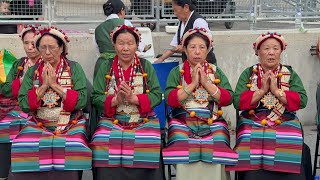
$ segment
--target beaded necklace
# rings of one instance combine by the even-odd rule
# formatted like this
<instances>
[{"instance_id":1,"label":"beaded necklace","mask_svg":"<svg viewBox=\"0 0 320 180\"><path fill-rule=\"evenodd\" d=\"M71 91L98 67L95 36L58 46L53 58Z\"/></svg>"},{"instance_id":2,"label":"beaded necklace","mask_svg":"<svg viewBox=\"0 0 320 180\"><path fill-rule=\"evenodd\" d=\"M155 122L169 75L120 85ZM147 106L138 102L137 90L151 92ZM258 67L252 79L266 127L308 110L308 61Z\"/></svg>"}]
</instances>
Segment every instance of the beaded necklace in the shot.
<instances>
[{"instance_id":1,"label":"beaded necklace","mask_svg":"<svg viewBox=\"0 0 320 180\"><path fill-rule=\"evenodd\" d=\"M69 65L65 58L61 55L60 61L55 71L57 79L57 83L64 88L68 89L72 89L73 85L71 77L71 70ZM56 130L54 133L56 134L60 134L70 122L70 118L71 112L67 112L63 110L63 101L61 101L61 109L59 118ZM49 88L41 99L44 103L42 104L45 105L49 108L54 107L59 104L56 101L60 99L60 96L57 95L52 89L53 88ZM40 83L39 80L41 79L40 72L41 70L42 72L42 67L44 66L44 62L42 60L41 62L37 67L35 70L33 81L38 83L33 83L33 88L38 88ZM63 68L66 67L65 69Z\"/></svg>"},{"instance_id":2,"label":"beaded necklace","mask_svg":"<svg viewBox=\"0 0 320 180\"><path fill-rule=\"evenodd\" d=\"M131 68L129 76L129 86L134 90L133 92L134 94L141 93L149 93L150 91L148 87L147 78L148 74L146 73L145 72L139 59L135 54L135 60L134 58L132 65L131 63ZM127 105L123 106L123 104L119 104L121 105L118 105L117 110L123 110L124 111L122 112L130 114L130 116L130 120L132 119L131 118L136 120L134 122L130 122L129 125L121 125L118 120L113 117L112 116L113 122L113 123L123 128L124 129L131 129L135 128L144 123L148 122L148 118L147 117L143 118L143 122L140 123L136 121L141 118L139 114L138 115L138 110L136 106L137 105ZM111 80L113 76L118 81L115 86L117 86L119 86L121 82L125 80L124 73L124 72L119 62L118 57L119 56L115 56L109 72L105 77L106 79L106 87L105 94L108 95L109 93L109 88ZM142 82L141 82L145 87L145 91L142 89L138 90L139 88L143 88L143 86L139 86L141 85L135 83L135 79L140 77L138 76L142 76ZM115 87L115 89L114 93L118 92L116 87ZM133 113L135 114L131 114L129 113Z\"/></svg>"},{"instance_id":3,"label":"beaded necklace","mask_svg":"<svg viewBox=\"0 0 320 180\"><path fill-rule=\"evenodd\" d=\"M212 124L214 120L218 119L223 113L221 109L221 107L219 107L217 103L214 102L214 105L210 105L211 107L213 106L211 118L205 118L195 115L197 114L193 111L190 111L184 106L181 107L191 116L189 117L195 117L200 120L207 122L210 126ZM191 68L188 61L186 60L182 66L182 68L180 70L180 84L176 87L179 89L183 88L183 82L187 83L185 84L190 84L192 81ZM213 83L217 85L220 83L220 79L218 79L218 77L213 67L215 65L211 65L207 63L207 60L203 65L204 69L209 80ZM194 98L196 98L197 94L196 95L197 88L193 91L192 95L193 93ZM202 83L199 83L198 88L203 88L201 84ZM204 91L208 92L205 90L204 90Z\"/></svg>"},{"instance_id":4,"label":"beaded necklace","mask_svg":"<svg viewBox=\"0 0 320 180\"><path fill-rule=\"evenodd\" d=\"M127 81L131 84L128 84L131 88L133 84L133 78L136 74L137 68L137 64L139 64L139 61L136 59L134 59L131 65L131 69L129 79L129 81ZM119 80L118 84L119 86L120 82L125 81L123 70L122 66L121 66L119 61L117 62L118 72L118 77L117 77Z\"/></svg>"},{"instance_id":5,"label":"beaded necklace","mask_svg":"<svg viewBox=\"0 0 320 180\"><path fill-rule=\"evenodd\" d=\"M27 57L26 56L20 65L19 65L17 69L18 69L18 71L16 75L16 79L20 77L21 76L23 75L21 74L23 71L25 67L24 67L26 64L29 58Z\"/></svg>"},{"instance_id":6,"label":"beaded necklace","mask_svg":"<svg viewBox=\"0 0 320 180\"><path fill-rule=\"evenodd\" d=\"M25 72L27 71L23 72L27 65L30 66L27 68L31 67L28 62L31 61L28 57L25 57L21 64L19 65L17 69L18 69L18 71L16 75L16 79L22 76L23 75L22 72L25 73L27 73ZM35 65L41 62L43 60L40 58L35 62L34 66Z\"/></svg>"},{"instance_id":7,"label":"beaded necklace","mask_svg":"<svg viewBox=\"0 0 320 180\"><path fill-rule=\"evenodd\" d=\"M285 110L285 108L281 102L281 101L276 98L269 90L265 96L258 102L262 102L266 108L271 109L272 109L271 113L268 115L266 119L261 120L261 124L265 126L267 125L270 126L278 125L282 123L282 121L281 117ZM277 78L277 85L278 89L285 90L289 90L290 84L289 86L289 81L291 73L290 72L286 67L281 64L275 69L277 70L273 71ZM246 87L252 91L256 91L260 89L261 85L261 81L262 77L265 72L262 68L261 64L258 64L253 66L252 73L250 77L249 82ZM250 109L249 114L254 116L259 119L255 114L255 110L251 110Z\"/></svg>"},{"instance_id":8,"label":"beaded necklace","mask_svg":"<svg viewBox=\"0 0 320 180\"><path fill-rule=\"evenodd\" d=\"M135 59L131 66L131 70L129 80L131 88L134 88L135 86L133 82L134 82L134 78L137 76L137 72L140 70L141 74L142 73L144 84L146 88L145 92L148 93L150 92L147 82L147 72L146 74L142 66L138 57L136 56L135 55ZM124 75L122 67L120 65L118 58L118 56L115 56L113 63L116 63L117 71L119 73L114 73L113 65L111 67L109 73L105 76L106 80L106 88L105 94L109 94L108 90L109 88L110 82L113 75L114 74L115 78L118 80L117 85L118 85L122 82L120 81L124 81ZM116 90L117 92L117 89Z\"/></svg>"}]
</instances>

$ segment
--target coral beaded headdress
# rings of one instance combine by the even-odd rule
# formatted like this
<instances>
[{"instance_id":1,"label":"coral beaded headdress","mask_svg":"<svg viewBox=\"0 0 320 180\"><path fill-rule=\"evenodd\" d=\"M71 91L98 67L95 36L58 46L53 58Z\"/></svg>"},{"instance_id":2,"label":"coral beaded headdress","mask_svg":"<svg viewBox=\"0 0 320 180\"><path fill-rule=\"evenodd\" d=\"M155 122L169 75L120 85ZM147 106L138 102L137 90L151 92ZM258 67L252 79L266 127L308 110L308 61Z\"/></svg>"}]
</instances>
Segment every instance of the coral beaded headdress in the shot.
<instances>
[{"instance_id":1,"label":"coral beaded headdress","mask_svg":"<svg viewBox=\"0 0 320 180\"><path fill-rule=\"evenodd\" d=\"M64 43L64 52L66 56L68 54L68 50L69 50L68 44L70 41L69 39L63 31L58 29L59 28L54 27L50 27L50 28L45 27L40 29L36 32L36 33L34 41L36 45L38 40L39 42L39 40L43 35L47 34L51 34L56 36L61 39Z\"/></svg>"},{"instance_id":2,"label":"coral beaded headdress","mask_svg":"<svg viewBox=\"0 0 320 180\"><path fill-rule=\"evenodd\" d=\"M137 44L139 44L141 41L141 34L137 28L133 26L121 25L122 26L117 26L115 29L110 32L110 36L113 43L115 43L114 35L117 34L118 31L125 29L132 31L136 36L138 40Z\"/></svg>"},{"instance_id":3,"label":"coral beaded headdress","mask_svg":"<svg viewBox=\"0 0 320 180\"><path fill-rule=\"evenodd\" d=\"M22 41L23 39L22 40L23 36L26 35L24 34L30 31L36 32L38 30L38 26L30 25L24 25L23 29L22 30L19 35L19 36L21 39Z\"/></svg>"},{"instance_id":4,"label":"coral beaded headdress","mask_svg":"<svg viewBox=\"0 0 320 180\"><path fill-rule=\"evenodd\" d=\"M204 28L201 28L197 27L193 29L189 29L184 35L181 41L183 43L181 43L184 47L185 45L185 40L191 35L195 33L200 33L206 37L209 43L208 49L212 48L213 41L212 36L210 33L210 31L209 31Z\"/></svg>"},{"instance_id":5,"label":"coral beaded headdress","mask_svg":"<svg viewBox=\"0 0 320 180\"><path fill-rule=\"evenodd\" d=\"M280 43L282 51L283 50L285 50L287 45L287 44L284 37L280 34L275 32L269 32L265 34L261 34L256 40L253 44L253 48L255 51L255 52L257 56L257 51L258 51L260 47L263 42L270 38L274 38L275 39Z\"/></svg>"}]
</instances>

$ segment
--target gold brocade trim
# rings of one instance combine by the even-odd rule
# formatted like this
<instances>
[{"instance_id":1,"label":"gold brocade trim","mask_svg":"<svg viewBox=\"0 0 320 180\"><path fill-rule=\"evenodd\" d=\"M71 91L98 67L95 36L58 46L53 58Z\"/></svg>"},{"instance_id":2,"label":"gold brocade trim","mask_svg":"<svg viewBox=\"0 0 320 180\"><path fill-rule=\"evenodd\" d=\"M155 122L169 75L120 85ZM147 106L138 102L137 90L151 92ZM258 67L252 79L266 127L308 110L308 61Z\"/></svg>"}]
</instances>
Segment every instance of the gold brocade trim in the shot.
<instances>
[{"instance_id":1,"label":"gold brocade trim","mask_svg":"<svg viewBox=\"0 0 320 180\"><path fill-rule=\"evenodd\" d=\"M139 111L137 106L138 105L121 103L121 104L118 105L116 109L117 114L128 114L130 117L129 123L136 122L138 122L140 117ZM133 94L143 94L143 88L144 90L143 81L143 77L141 72L137 72L135 76L133 78L133 85L132 83L133 88L132 90ZM116 85L117 87L115 76L113 71L111 76L110 83L108 87L108 93L111 95L115 94L115 92L117 88Z\"/></svg>"},{"instance_id":2,"label":"gold brocade trim","mask_svg":"<svg viewBox=\"0 0 320 180\"><path fill-rule=\"evenodd\" d=\"M196 100L193 93L187 97L187 98L184 102L183 106L187 109L192 108L207 108L209 104L209 101L213 101L213 100L212 96L208 96L210 95L208 94L206 102L205 100L201 102ZM218 103L214 102L214 106L212 112L212 119L215 120L218 118L217 113L219 109ZM214 73L208 72L208 80L214 83L215 77ZM182 86L183 87L187 86L188 85L184 79L183 76L181 76ZM213 72L216 72L217 67L213 64L208 63L212 68ZM180 70L182 70L184 64L180 64L179 67ZM208 92L204 89L204 91Z\"/></svg>"},{"instance_id":3,"label":"gold brocade trim","mask_svg":"<svg viewBox=\"0 0 320 180\"><path fill-rule=\"evenodd\" d=\"M59 130L64 130L67 124L69 123L70 119L71 112L67 112L63 110L63 99L51 88L49 88L42 98L43 104L44 107L40 107L37 111L37 117L48 120L57 121L57 125L56 129ZM72 79L71 76L71 69L66 60L62 58L60 67L59 67L57 75L62 75L57 77L58 83L60 86L66 89L72 89L73 85ZM61 101L61 107L54 107L58 105L58 101ZM39 81L39 72L35 81ZM38 69L41 66L39 65Z\"/></svg>"},{"instance_id":4,"label":"gold brocade trim","mask_svg":"<svg viewBox=\"0 0 320 180\"><path fill-rule=\"evenodd\" d=\"M59 119L60 114L61 110L61 107L48 108L46 107L40 107L37 111L37 116L38 118L47 120L52 121L58 121Z\"/></svg>"},{"instance_id":5,"label":"gold brocade trim","mask_svg":"<svg viewBox=\"0 0 320 180\"><path fill-rule=\"evenodd\" d=\"M272 109L271 113L267 116L267 119L269 119L274 122L275 121L279 119L284 112L285 110L285 108L279 99L276 97L270 92L269 92L260 100L263 104L264 102L264 106L269 109ZM289 87L289 82L291 74L288 68L287 67L282 65L281 69L279 70L278 74L282 74L280 81L281 83L281 88L284 92L285 91L289 90L290 86ZM259 90L258 85L258 74L253 72L253 76L250 77L251 85L253 86L249 89L252 91L254 91ZM254 64L253 69L257 69L259 65L255 65ZM277 80L278 82L278 77Z\"/></svg>"}]
</instances>

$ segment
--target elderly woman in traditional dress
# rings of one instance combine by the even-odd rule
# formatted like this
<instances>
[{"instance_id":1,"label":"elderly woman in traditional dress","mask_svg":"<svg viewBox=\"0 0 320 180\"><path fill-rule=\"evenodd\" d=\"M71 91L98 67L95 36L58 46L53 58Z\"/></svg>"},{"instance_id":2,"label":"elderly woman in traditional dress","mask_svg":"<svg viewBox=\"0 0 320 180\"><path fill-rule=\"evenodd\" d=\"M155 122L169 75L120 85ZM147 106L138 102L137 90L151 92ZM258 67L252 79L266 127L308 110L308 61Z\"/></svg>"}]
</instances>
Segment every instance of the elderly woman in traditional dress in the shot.
<instances>
[{"instance_id":1,"label":"elderly woman in traditional dress","mask_svg":"<svg viewBox=\"0 0 320 180\"><path fill-rule=\"evenodd\" d=\"M177 179L218 180L229 179L229 175L224 171L224 165L233 165L237 163L238 155L229 147L229 136L228 125L222 116L223 112L221 107L230 105L232 102L233 92L227 78L224 74L221 69L208 62L206 58L208 53L212 47L212 41L210 32L203 28L197 28L187 31L183 37L182 44L186 53L187 57L186 61L172 70L168 76L165 97L168 105L172 107L169 122L168 146L163 151L164 164L177 164Z\"/></svg>"},{"instance_id":2,"label":"elderly woman in traditional dress","mask_svg":"<svg viewBox=\"0 0 320 180\"><path fill-rule=\"evenodd\" d=\"M11 151L11 142L17 135L20 131L22 126L25 124L28 119L28 115L22 112L17 102L18 93L26 72L28 68L34 65L40 57L38 50L34 46L34 38L36 27L32 26L33 25L28 26L26 25L20 34L23 45L24 50L27 56L15 61L4 83L0 85L1 89L0 102L1 113L0 114L0 173L0 180L7 178L9 171L10 167Z\"/></svg>"},{"instance_id":3,"label":"elderly woman in traditional dress","mask_svg":"<svg viewBox=\"0 0 320 180\"><path fill-rule=\"evenodd\" d=\"M25 76L19 92L18 98L20 107L24 112L31 113L32 117L14 140L12 146L12 172L9 176L10 179L47 179L48 177L56 179L79 179L82 171L91 169L92 154L90 149L87 144L86 131L86 127L87 121L82 114L81 110L86 106L87 96L86 77L82 68L79 64L66 58L69 39L63 32L53 27L42 29L36 33L35 44L41 55L42 61L28 70Z\"/></svg>"},{"instance_id":4,"label":"elderly woman in traditional dress","mask_svg":"<svg viewBox=\"0 0 320 180\"><path fill-rule=\"evenodd\" d=\"M253 45L256 54L259 58L259 63L252 66L244 70L239 79L236 88L234 98L234 107L242 112L237 123L237 141L235 149L239 154L239 160L236 166L227 167L228 170L234 170L239 171L239 180L251 180L255 179L264 180L276 179L287 180L311 180L310 149L304 144L302 127L300 122L296 115L296 111L305 107L308 99L301 79L291 66L281 64L280 61L282 52L286 49L287 44L283 35L275 33L267 33L259 36Z\"/></svg>"},{"instance_id":5,"label":"elderly woman in traditional dress","mask_svg":"<svg viewBox=\"0 0 320 180\"><path fill-rule=\"evenodd\" d=\"M162 170L160 164L160 128L159 121L156 115L153 111L153 108L161 103L162 95L161 89L154 69L150 62L144 59L140 59L135 53L137 49L141 36L137 29L134 27L123 25L116 28L110 36L116 51L116 56L102 63L94 81L93 104L102 116L99 120L97 127L93 136L91 145L93 152L94 179L102 180L112 177L112 179L153 179L162 179Z\"/></svg>"}]
</instances>

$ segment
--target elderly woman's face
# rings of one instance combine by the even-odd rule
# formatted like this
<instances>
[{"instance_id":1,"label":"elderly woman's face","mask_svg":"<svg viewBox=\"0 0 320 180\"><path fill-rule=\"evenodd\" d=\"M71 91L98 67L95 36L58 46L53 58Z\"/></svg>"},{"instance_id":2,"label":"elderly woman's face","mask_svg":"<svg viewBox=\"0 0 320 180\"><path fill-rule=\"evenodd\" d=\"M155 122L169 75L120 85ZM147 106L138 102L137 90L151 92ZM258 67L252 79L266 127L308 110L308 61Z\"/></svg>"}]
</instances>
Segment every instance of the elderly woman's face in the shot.
<instances>
[{"instance_id":1,"label":"elderly woman's face","mask_svg":"<svg viewBox=\"0 0 320 180\"><path fill-rule=\"evenodd\" d=\"M114 46L115 48L116 54L118 55L119 61L122 61L126 63L129 63L133 61L135 56L135 53L137 49L137 45L136 41L134 37L131 33L127 32L123 33L121 33L117 36L116 41Z\"/></svg>"},{"instance_id":2,"label":"elderly woman's face","mask_svg":"<svg viewBox=\"0 0 320 180\"><path fill-rule=\"evenodd\" d=\"M30 31L31 32L27 32L24 36L23 41L23 46L26 54L28 58L33 59L34 59L38 58L40 54L39 55L39 51L35 48L34 43L34 32Z\"/></svg>"},{"instance_id":3,"label":"elderly woman's face","mask_svg":"<svg viewBox=\"0 0 320 180\"><path fill-rule=\"evenodd\" d=\"M185 52L187 56L187 58L190 64L195 65L199 63L201 63L205 61L208 53L208 48L206 45L206 41L199 37L193 37L195 38L191 39L185 49Z\"/></svg>"},{"instance_id":4,"label":"elderly woman's face","mask_svg":"<svg viewBox=\"0 0 320 180\"><path fill-rule=\"evenodd\" d=\"M261 44L259 51L258 49L258 54L262 67L270 69L276 68L279 65L280 61L280 57L282 52L280 43L275 39L273 38L269 38Z\"/></svg>"},{"instance_id":5,"label":"elderly woman's face","mask_svg":"<svg viewBox=\"0 0 320 180\"><path fill-rule=\"evenodd\" d=\"M40 54L45 63L46 62L47 62L54 66L55 65L60 62L60 57L63 51L63 46L59 47L58 42L56 39L49 35L44 35L41 39L39 44L39 48Z\"/></svg>"}]
</instances>

